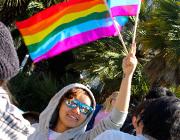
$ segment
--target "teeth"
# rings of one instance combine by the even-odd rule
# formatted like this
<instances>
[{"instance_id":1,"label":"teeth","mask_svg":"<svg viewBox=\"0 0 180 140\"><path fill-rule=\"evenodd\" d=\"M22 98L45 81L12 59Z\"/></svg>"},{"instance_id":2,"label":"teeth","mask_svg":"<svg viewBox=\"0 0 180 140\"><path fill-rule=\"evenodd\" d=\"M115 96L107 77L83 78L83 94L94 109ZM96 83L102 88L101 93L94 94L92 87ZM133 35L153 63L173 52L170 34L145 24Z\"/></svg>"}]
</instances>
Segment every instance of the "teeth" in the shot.
<instances>
[{"instance_id":1,"label":"teeth","mask_svg":"<svg viewBox=\"0 0 180 140\"><path fill-rule=\"evenodd\" d=\"M70 117L76 120L77 120L77 118L71 115L70 116Z\"/></svg>"}]
</instances>

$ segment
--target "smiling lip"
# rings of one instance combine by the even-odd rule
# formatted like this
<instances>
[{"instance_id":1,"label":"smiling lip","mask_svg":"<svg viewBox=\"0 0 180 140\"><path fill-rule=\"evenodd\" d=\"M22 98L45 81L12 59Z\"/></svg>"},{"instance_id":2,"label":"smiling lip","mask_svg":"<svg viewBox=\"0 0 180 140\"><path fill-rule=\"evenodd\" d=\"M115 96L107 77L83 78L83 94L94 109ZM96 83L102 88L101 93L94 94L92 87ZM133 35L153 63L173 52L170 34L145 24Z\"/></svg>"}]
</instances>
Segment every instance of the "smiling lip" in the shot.
<instances>
[{"instance_id":1,"label":"smiling lip","mask_svg":"<svg viewBox=\"0 0 180 140\"><path fill-rule=\"evenodd\" d=\"M68 118L72 119L70 120L78 121L79 119L73 115L69 114L67 114Z\"/></svg>"}]
</instances>

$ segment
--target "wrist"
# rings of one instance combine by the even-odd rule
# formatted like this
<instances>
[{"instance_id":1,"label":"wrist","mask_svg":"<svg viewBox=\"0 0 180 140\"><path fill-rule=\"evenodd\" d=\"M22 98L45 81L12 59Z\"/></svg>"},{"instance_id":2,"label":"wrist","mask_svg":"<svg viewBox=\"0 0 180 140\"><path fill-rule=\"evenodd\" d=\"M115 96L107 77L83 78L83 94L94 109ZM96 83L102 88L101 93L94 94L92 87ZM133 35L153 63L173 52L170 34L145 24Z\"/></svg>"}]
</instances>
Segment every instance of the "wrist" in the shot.
<instances>
[{"instance_id":1,"label":"wrist","mask_svg":"<svg viewBox=\"0 0 180 140\"><path fill-rule=\"evenodd\" d=\"M126 78L132 78L133 76L133 74L127 74L123 73L123 79Z\"/></svg>"}]
</instances>

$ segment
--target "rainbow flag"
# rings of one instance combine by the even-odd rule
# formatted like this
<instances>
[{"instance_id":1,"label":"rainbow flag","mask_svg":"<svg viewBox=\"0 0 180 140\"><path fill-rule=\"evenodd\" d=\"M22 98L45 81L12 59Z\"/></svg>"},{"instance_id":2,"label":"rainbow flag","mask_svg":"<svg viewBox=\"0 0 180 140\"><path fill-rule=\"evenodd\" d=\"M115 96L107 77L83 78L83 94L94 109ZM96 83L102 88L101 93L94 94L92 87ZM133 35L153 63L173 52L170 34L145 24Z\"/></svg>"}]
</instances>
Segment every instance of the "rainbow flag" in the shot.
<instances>
[{"instance_id":1,"label":"rainbow flag","mask_svg":"<svg viewBox=\"0 0 180 140\"><path fill-rule=\"evenodd\" d=\"M139 12L140 8L141 0L108 0L108 6L110 7L112 16L114 17L117 16L136 16Z\"/></svg>"},{"instance_id":2,"label":"rainbow flag","mask_svg":"<svg viewBox=\"0 0 180 140\"><path fill-rule=\"evenodd\" d=\"M110 16L107 8L103 0L70 0L70 1L57 4L46 9L42 11L23 21L17 22L15 23L23 37L25 43L29 51L30 56L35 63L40 61L46 59L53 57L61 53L98 39L106 37L115 35L116 31L114 27L113 22Z\"/></svg>"}]
</instances>

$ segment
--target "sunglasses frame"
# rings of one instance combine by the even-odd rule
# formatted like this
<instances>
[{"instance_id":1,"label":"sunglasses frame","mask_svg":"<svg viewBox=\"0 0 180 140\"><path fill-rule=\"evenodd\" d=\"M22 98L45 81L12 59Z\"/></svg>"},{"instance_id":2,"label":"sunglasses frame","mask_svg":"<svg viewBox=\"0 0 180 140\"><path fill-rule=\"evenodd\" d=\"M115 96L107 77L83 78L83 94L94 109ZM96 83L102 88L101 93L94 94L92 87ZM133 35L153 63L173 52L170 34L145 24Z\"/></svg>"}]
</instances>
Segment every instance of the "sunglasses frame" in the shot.
<instances>
[{"instance_id":1,"label":"sunglasses frame","mask_svg":"<svg viewBox=\"0 0 180 140\"><path fill-rule=\"evenodd\" d=\"M80 112L84 115L86 115L90 114L93 110L93 108L92 107L85 104L81 102L77 99L65 99L65 103L69 108L73 109L79 107ZM85 107L88 111L87 113L86 113L82 111ZM76 106L73 106L74 104ZM73 102L73 105L72 104Z\"/></svg>"}]
</instances>

